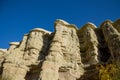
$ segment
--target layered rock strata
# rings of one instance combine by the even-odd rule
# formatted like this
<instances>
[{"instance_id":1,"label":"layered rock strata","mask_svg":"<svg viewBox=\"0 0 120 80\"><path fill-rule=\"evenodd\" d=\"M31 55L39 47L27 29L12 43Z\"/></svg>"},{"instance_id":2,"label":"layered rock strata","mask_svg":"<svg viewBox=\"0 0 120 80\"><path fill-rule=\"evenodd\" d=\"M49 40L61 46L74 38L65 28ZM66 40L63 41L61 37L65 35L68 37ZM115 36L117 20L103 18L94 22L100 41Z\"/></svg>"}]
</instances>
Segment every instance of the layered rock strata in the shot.
<instances>
[{"instance_id":1,"label":"layered rock strata","mask_svg":"<svg viewBox=\"0 0 120 80\"><path fill-rule=\"evenodd\" d=\"M120 64L120 20L118 20L114 22L112 22L108 20L102 23L98 29L93 23L88 23L79 29L74 25L62 20L56 20L55 24L54 25L55 30L54 32L50 32L43 29L38 28L32 29L29 33L24 35L23 40L19 42L12 42L10 43L10 47L7 49L0 49L0 75L1 80L98 80L98 78L94 75L98 75L98 71L96 69L96 65L100 64L109 63L112 61L116 61L119 66Z\"/></svg>"}]
</instances>

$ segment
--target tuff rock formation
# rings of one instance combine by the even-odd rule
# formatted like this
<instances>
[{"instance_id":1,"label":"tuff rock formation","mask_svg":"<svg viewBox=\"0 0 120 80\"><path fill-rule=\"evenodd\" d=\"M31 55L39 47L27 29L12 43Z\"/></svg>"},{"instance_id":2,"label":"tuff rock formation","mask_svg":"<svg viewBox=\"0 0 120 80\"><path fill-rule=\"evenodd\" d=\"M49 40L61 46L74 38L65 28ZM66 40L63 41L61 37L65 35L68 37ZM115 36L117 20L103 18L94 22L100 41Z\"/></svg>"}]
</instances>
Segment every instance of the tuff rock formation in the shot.
<instances>
[{"instance_id":1,"label":"tuff rock formation","mask_svg":"<svg viewBox=\"0 0 120 80\"><path fill-rule=\"evenodd\" d=\"M108 20L102 23L98 29L94 24L90 23L85 24L84 26L79 29L77 29L75 25L71 24L68 23L62 20L56 20L55 24L54 25L55 30L54 32L50 32L43 29L38 28L32 29L29 33L24 35L23 40L19 42L12 42L10 43L10 47L7 49L0 49L0 72L1 80L98 80L97 76L98 72L96 68L96 65L105 63L109 63L111 60L115 60L119 65L120 59L120 20L118 20L114 22L112 22Z\"/></svg>"}]
</instances>

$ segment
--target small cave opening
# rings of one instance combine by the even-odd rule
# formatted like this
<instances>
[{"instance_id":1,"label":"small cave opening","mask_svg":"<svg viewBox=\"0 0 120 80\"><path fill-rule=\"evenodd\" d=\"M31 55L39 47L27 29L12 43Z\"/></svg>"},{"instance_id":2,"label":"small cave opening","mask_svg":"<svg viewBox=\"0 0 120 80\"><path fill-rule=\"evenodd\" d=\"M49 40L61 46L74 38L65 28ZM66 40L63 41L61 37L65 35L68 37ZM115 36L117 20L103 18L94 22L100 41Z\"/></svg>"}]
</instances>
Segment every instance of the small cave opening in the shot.
<instances>
[{"instance_id":1,"label":"small cave opening","mask_svg":"<svg viewBox=\"0 0 120 80\"><path fill-rule=\"evenodd\" d=\"M28 71L25 77L25 80L38 80L40 75L40 68L37 66L35 66L31 68L29 72Z\"/></svg>"},{"instance_id":2,"label":"small cave opening","mask_svg":"<svg viewBox=\"0 0 120 80\"><path fill-rule=\"evenodd\" d=\"M110 57L111 56L110 51L108 47L104 47L106 48L99 48L100 54L100 60L103 62L108 62L108 61Z\"/></svg>"}]
</instances>

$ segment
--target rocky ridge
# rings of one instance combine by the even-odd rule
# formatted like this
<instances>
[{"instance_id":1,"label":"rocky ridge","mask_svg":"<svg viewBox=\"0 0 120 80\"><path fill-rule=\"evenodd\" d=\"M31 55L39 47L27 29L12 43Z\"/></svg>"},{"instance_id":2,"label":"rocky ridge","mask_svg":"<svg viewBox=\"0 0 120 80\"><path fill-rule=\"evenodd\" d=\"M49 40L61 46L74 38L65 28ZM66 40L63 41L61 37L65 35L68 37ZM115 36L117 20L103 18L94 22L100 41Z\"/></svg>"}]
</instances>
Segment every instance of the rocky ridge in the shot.
<instances>
[{"instance_id":1,"label":"rocky ridge","mask_svg":"<svg viewBox=\"0 0 120 80\"><path fill-rule=\"evenodd\" d=\"M19 42L12 42L10 43L10 47L7 49L0 49L0 70L1 80L98 80L95 75L98 75L98 72L96 68L96 65L101 64L108 63L114 60L119 64L120 60L120 19L114 22L108 20L102 23L98 29L93 23L88 23L83 26L79 29L74 25L62 20L58 19L57 21L56 19L54 26L55 30L54 32L50 32L43 29L37 28L36 28L32 30L27 34L23 35L23 40Z\"/></svg>"}]
</instances>

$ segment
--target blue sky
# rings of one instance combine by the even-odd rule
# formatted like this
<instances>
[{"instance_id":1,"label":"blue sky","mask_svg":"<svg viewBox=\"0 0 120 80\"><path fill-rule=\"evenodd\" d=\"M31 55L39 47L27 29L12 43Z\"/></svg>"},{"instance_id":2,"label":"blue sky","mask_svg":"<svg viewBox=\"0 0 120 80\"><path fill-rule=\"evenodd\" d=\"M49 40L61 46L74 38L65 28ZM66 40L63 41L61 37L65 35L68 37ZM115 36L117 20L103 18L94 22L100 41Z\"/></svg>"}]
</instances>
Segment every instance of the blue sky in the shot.
<instances>
[{"instance_id":1,"label":"blue sky","mask_svg":"<svg viewBox=\"0 0 120 80\"><path fill-rule=\"evenodd\" d=\"M116 19L120 18L120 0L0 0L0 48L8 48L9 46L9 42L17 41L21 41L24 34L28 33L30 30L37 27L46 29L53 32L54 30L54 21L57 19L62 19L72 24L74 24L79 28L83 25L88 22L92 22L96 25L98 26L104 21L108 19L110 19L113 21L118 20Z\"/></svg>"}]
</instances>

